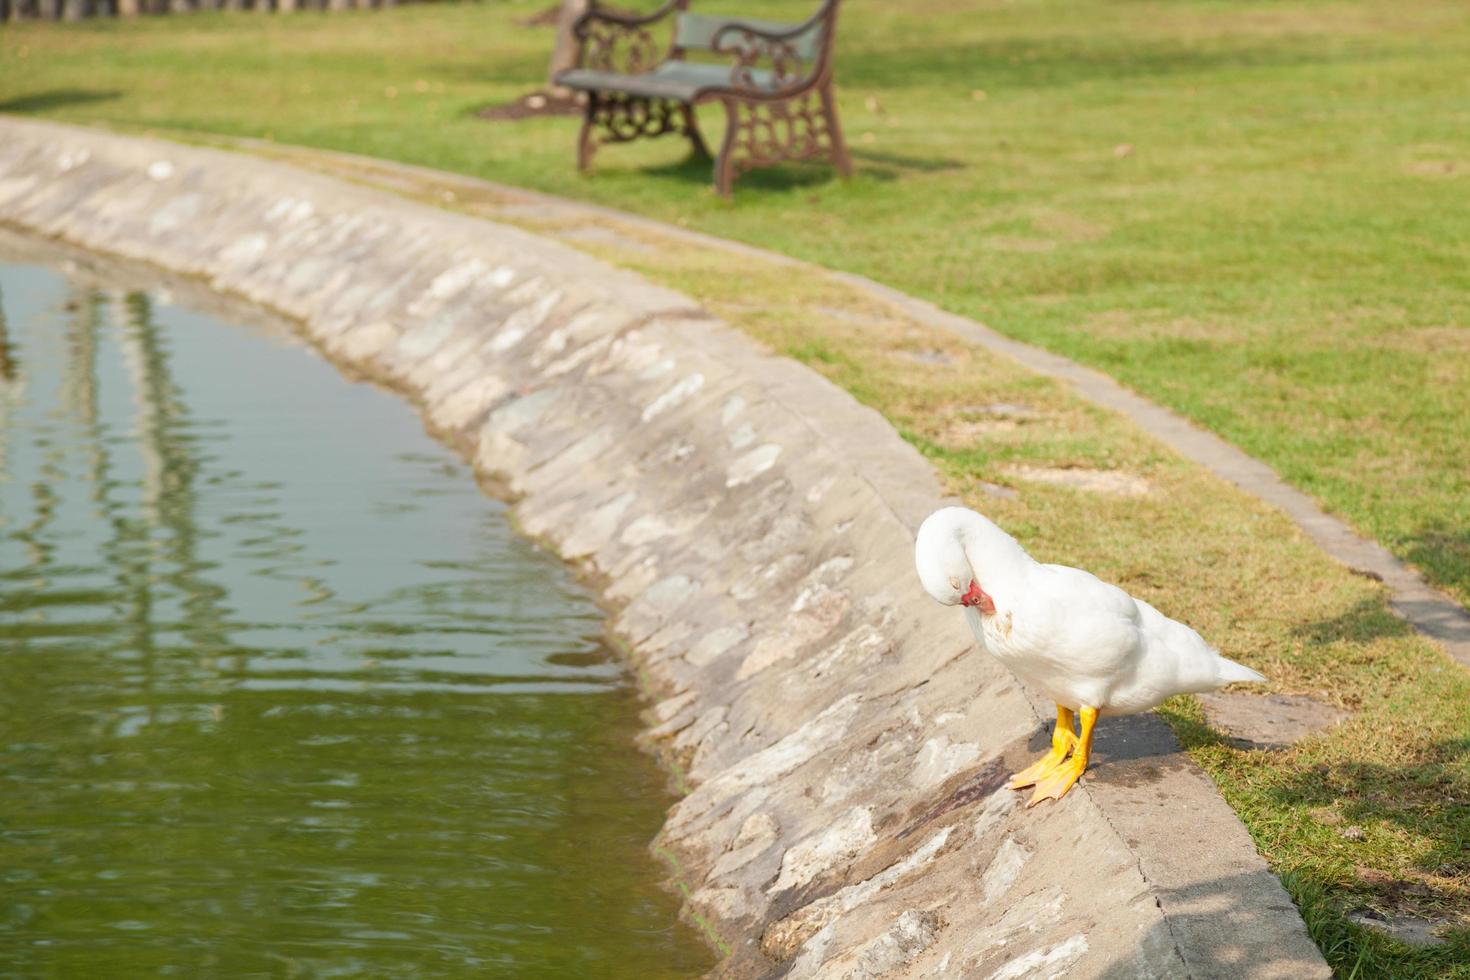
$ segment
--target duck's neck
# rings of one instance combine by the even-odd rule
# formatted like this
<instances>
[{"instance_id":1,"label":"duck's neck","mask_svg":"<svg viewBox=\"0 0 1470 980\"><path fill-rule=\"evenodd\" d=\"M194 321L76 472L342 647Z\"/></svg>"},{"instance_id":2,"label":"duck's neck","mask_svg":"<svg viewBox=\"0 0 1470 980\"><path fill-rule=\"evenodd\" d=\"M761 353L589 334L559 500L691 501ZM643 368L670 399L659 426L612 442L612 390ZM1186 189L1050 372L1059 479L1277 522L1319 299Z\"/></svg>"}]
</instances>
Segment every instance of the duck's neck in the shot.
<instances>
[{"instance_id":1,"label":"duck's neck","mask_svg":"<svg viewBox=\"0 0 1470 980\"><path fill-rule=\"evenodd\" d=\"M993 598L999 607L1010 606L1024 592L1026 580L1035 563L1016 540L988 519L976 514L958 528L958 538L980 587Z\"/></svg>"}]
</instances>

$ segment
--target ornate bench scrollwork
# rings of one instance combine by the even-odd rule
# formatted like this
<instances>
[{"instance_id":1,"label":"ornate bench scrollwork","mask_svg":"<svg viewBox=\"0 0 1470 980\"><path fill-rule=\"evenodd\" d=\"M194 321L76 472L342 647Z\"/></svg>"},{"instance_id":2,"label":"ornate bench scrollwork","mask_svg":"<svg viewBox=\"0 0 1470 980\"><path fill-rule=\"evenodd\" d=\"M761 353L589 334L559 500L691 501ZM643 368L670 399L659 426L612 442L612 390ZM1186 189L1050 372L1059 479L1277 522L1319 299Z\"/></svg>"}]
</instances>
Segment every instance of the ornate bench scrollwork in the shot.
<instances>
[{"instance_id":1,"label":"ornate bench scrollwork","mask_svg":"<svg viewBox=\"0 0 1470 980\"><path fill-rule=\"evenodd\" d=\"M658 43L651 28L672 12L685 10L688 0L670 0L657 10L645 17L600 10L594 6L576 20L571 31L582 47L578 67L600 71L627 74L639 74L651 71L664 59L667 47Z\"/></svg>"},{"instance_id":2,"label":"ornate bench scrollwork","mask_svg":"<svg viewBox=\"0 0 1470 980\"><path fill-rule=\"evenodd\" d=\"M832 79L831 58L838 0L825 0L812 16L798 25L687 13L688 0L670 0L648 16L633 16L592 9L577 21L573 31L582 45L578 68L558 74L557 83L587 93L587 106L579 142L579 167L588 172L598 145L672 133L686 135L700 154L708 152L697 126L693 107L706 102L721 102L726 112L726 132L715 165L715 183L720 193L728 196L739 173L789 160L829 159L845 177L852 167L837 119ZM653 29L665 20L672 20L672 38L661 54ZM728 58L727 65L690 61L685 56L692 51Z\"/></svg>"},{"instance_id":3,"label":"ornate bench scrollwork","mask_svg":"<svg viewBox=\"0 0 1470 980\"><path fill-rule=\"evenodd\" d=\"M720 29L712 40L712 51L733 56L734 64L730 73L730 82L733 87L758 92L768 91L769 87L784 88L804 78L806 66L795 45L783 37L763 34L746 25L731 23ZM769 83L764 88L757 80L762 64L770 65L763 74Z\"/></svg>"}]
</instances>

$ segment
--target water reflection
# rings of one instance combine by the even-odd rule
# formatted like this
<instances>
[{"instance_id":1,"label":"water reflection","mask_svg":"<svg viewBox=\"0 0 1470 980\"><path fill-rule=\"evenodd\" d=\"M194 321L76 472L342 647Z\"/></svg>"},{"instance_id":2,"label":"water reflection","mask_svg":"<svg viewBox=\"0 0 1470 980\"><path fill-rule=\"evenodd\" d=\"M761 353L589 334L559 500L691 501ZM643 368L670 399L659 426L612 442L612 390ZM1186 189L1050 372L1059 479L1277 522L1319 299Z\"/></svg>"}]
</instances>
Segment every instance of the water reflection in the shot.
<instances>
[{"instance_id":1,"label":"water reflection","mask_svg":"<svg viewBox=\"0 0 1470 980\"><path fill-rule=\"evenodd\" d=\"M680 925L646 848L667 804L661 775L631 747L637 703L623 674L599 646L600 613L557 565L508 533L500 508L484 499L460 464L424 436L410 412L375 390L347 384L305 352L140 293L83 286L39 267L0 264L0 828L0 973L84 975L294 973L325 975L687 976L709 965L700 942Z\"/></svg>"}]
</instances>

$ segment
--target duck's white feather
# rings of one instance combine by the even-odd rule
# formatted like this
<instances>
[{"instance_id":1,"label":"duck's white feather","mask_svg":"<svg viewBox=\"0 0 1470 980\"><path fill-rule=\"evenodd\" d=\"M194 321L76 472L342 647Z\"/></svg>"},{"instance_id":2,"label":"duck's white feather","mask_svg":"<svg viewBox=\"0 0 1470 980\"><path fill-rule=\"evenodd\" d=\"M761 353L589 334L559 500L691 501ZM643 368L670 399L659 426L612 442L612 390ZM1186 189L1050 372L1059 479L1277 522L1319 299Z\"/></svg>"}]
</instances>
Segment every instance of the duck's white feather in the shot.
<instances>
[{"instance_id":1,"label":"duck's white feather","mask_svg":"<svg viewBox=\"0 0 1470 980\"><path fill-rule=\"evenodd\" d=\"M987 616L972 606L965 609L966 619L980 644L1026 682L1059 704L1074 708L1093 707L1105 714L1127 714L1148 710L1174 694L1210 691L1235 681L1265 680L1258 673L1220 656L1196 631L1085 571L1061 565L1035 563L1011 537L980 514L961 508L948 508L932 514L920 531L915 560L926 589L939 601L952 604L960 600L949 584L964 577L961 593L972 577L993 600L996 612Z\"/></svg>"}]
</instances>

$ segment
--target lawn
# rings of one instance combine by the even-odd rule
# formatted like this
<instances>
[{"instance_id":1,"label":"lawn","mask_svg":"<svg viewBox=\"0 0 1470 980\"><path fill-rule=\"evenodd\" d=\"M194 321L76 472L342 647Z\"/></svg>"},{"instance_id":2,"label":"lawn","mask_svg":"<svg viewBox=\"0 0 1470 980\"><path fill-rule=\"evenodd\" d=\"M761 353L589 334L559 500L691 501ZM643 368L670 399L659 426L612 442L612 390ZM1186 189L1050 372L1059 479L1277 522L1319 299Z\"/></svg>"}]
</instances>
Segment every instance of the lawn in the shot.
<instances>
[{"instance_id":1,"label":"lawn","mask_svg":"<svg viewBox=\"0 0 1470 980\"><path fill-rule=\"evenodd\" d=\"M589 199L857 271L1098 367L1225 435L1419 567L1464 602L1470 593L1470 113L1470 8L1461 3L924 2L851 5L840 26L838 86L859 175L845 183L814 166L746 178L728 203L708 191L708 170L672 141L604 150L596 179L574 174L572 120L484 124L472 110L522 94L543 71L548 31L519 25L536 4L437 5L325 16L218 15L0 28L0 110L177 134L246 135L393 158ZM1327 560L1283 519L1053 385L860 300L839 284L668 242L648 241L649 252L604 251L605 256L685 290L764 343L806 362L884 413L939 466L953 488L1014 531L1039 558L1086 565L1198 627L1227 652L1270 675L1274 691L1312 694L1356 712L1344 728L1279 754L1234 749L1201 725L1196 702L1181 698L1164 713L1246 823L1342 976L1470 977L1470 678L1386 611L1381 588ZM1362 905L1459 921L1451 946L1418 952L1352 926L1343 914ZM1150 482L1150 495L1112 498L1016 480L1025 467L1116 469ZM803 3L707 4L791 19ZM1024 404L1035 416L995 419L973 407ZM996 497L985 484L1011 486L1018 496Z\"/></svg>"},{"instance_id":2,"label":"lawn","mask_svg":"<svg viewBox=\"0 0 1470 980\"><path fill-rule=\"evenodd\" d=\"M1049 0L854 4L840 23L838 75L845 124L859 170L847 184L814 167L789 168L744 180L733 205L711 194L705 164L687 164L675 140L604 150L597 179L581 180L572 168L575 122L561 119L490 125L473 118L474 109L521 95L543 74L549 29L522 25L537 5L517 2L282 17L237 14L7 27L0 34L0 110L168 132L211 131L355 151L498 179L633 210L868 275L1100 368L1232 440L1423 571L1463 602L1470 597L1470 100L1470 7L1457 0L1390 0L1348 3ZM808 7L804 0L713 0L705 6L793 19Z\"/></svg>"}]
</instances>

